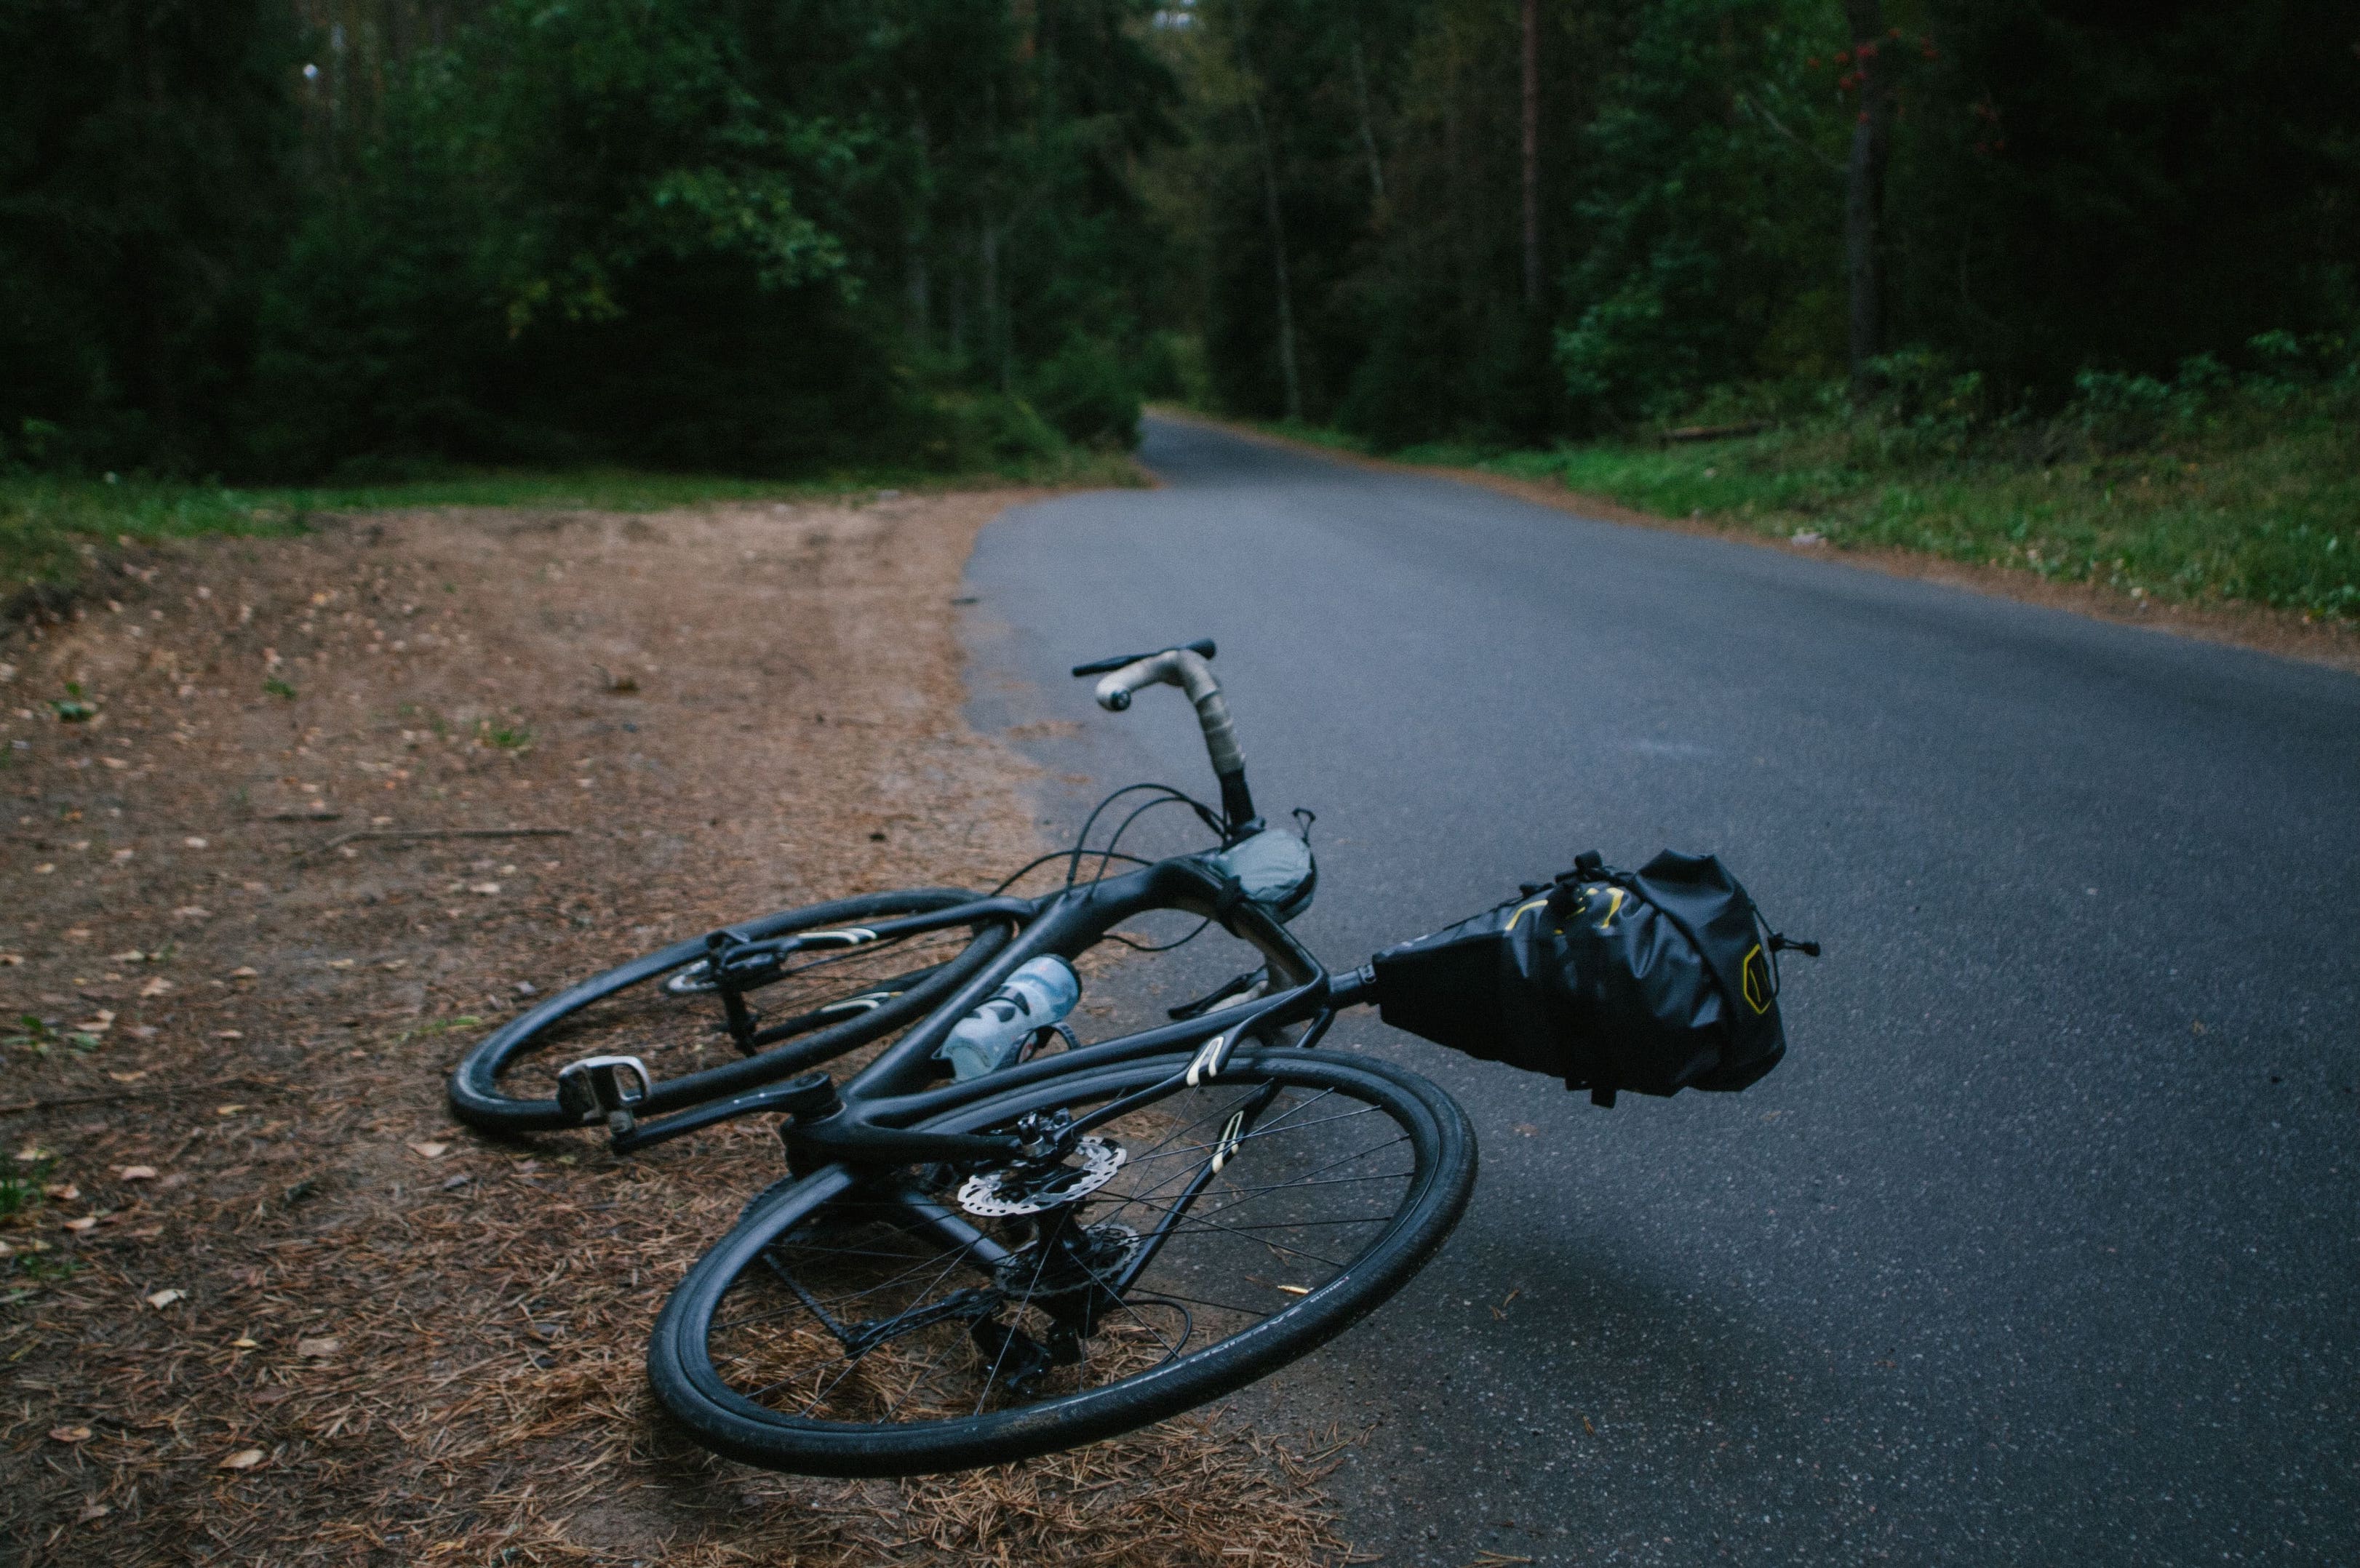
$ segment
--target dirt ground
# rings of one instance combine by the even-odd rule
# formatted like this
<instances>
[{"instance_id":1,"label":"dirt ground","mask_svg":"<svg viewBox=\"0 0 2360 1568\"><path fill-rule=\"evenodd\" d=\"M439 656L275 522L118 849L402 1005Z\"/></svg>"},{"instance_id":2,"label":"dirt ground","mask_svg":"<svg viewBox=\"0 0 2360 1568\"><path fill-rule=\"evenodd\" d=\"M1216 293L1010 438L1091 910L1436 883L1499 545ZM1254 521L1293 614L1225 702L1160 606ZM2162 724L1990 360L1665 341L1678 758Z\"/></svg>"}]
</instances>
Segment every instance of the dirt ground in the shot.
<instances>
[{"instance_id":1,"label":"dirt ground","mask_svg":"<svg viewBox=\"0 0 2360 1568\"><path fill-rule=\"evenodd\" d=\"M102 565L76 618L0 633L0 1536L16 1563L1300 1564L1345 1555L1314 1482L1317 1462L1226 1420L1193 1421L1022 1466L912 1483L820 1483L716 1461L671 1432L646 1393L639 1356L664 1291L781 1162L767 1126L738 1126L618 1162L587 1134L495 1144L450 1122L441 1079L462 1048L532 993L731 919L811 899L909 884L987 886L1035 851L1022 761L967 729L949 607L976 528L1022 492L631 516L453 511L359 516L296 540L212 541Z\"/></svg>"}]
</instances>

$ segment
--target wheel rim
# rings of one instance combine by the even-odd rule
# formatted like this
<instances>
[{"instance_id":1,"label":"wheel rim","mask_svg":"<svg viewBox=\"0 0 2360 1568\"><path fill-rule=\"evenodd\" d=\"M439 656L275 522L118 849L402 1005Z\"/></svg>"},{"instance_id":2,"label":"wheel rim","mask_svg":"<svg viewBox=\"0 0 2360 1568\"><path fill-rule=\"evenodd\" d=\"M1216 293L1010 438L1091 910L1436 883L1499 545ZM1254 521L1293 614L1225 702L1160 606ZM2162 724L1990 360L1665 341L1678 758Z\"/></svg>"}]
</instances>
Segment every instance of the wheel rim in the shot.
<instances>
[{"instance_id":1,"label":"wheel rim","mask_svg":"<svg viewBox=\"0 0 2360 1568\"><path fill-rule=\"evenodd\" d=\"M728 1275L685 1332L705 1388L740 1420L768 1428L914 1443L954 1441L1045 1409L1136 1402L1179 1367L1237 1362L1236 1383L1251 1376L1252 1347L1289 1322L1335 1314L1353 1274L1420 1207L1434 1175L1434 1130L1408 1099L1370 1074L1295 1083L1256 1072L1173 1094L1098 1131L1127 1146L1120 1170L1078 1201L1006 1219L958 1212L959 1180L924 1181L933 1202L1010 1250L992 1267L917 1219L907 1201L871 1184L824 1203L786 1204L754 1222L769 1236L738 1249ZM1098 1079L1092 1104L1156 1081L1153 1073ZM1133 1410L1109 1431L1167 1412Z\"/></svg>"},{"instance_id":2,"label":"wheel rim","mask_svg":"<svg viewBox=\"0 0 2360 1568\"><path fill-rule=\"evenodd\" d=\"M683 942L565 992L479 1043L453 1076L454 1103L556 1116L556 1075L567 1063L600 1054L639 1056L660 1083L702 1072L727 1070L741 1055L727 1027L723 999L710 984L672 988L674 978L710 968L702 944ZM871 941L793 954L743 993L757 1016L757 1052L790 1055L800 1043L833 1046L822 1055L834 1055L890 1033L914 1008L912 993L924 986L930 994L989 956L983 943L1004 927L959 925L905 938ZM918 894L878 896L793 911L731 929L754 941L924 912L973 899L972 894L932 890Z\"/></svg>"}]
</instances>

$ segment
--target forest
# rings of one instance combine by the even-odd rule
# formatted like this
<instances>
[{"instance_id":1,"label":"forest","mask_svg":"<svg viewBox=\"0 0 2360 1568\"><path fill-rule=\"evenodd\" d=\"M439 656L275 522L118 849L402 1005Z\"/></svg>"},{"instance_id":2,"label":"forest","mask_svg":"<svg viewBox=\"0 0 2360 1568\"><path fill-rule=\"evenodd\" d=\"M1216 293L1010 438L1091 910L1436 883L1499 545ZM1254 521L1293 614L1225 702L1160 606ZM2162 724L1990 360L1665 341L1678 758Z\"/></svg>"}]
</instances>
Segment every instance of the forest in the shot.
<instances>
[{"instance_id":1,"label":"forest","mask_svg":"<svg viewBox=\"0 0 2360 1568\"><path fill-rule=\"evenodd\" d=\"M0 0L0 42L18 69L0 115L0 458L9 473L286 483L401 478L472 466L601 464L780 476L870 463L956 472L1131 441L1142 398L1293 425L1383 452L1448 441L1482 452L1574 450L1694 427L1872 431L1877 453L2036 460L2152 448L2172 431L2350 427L2360 348L2360 20L2322 0Z\"/></svg>"}]
</instances>

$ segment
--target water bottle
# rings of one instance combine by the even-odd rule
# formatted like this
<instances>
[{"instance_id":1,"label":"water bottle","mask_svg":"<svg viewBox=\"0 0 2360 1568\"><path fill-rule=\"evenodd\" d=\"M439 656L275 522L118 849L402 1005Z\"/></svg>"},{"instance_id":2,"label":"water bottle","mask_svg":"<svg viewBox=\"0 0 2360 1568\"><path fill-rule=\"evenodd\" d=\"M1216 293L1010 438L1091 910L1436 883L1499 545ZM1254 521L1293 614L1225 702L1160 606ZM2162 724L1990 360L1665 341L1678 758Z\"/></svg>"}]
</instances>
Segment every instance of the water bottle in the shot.
<instances>
[{"instance_id":1,"label":"water bottle","mask_svg":"<svg viewBox=\"0 0 2360 1568\"><path fill-rule=\"evenodd\" d=\"M934 1054L949 1062L956 1080L968 1081L1012 1064L1028 1035L1065 1018L1078 1000L1081 984L1072 965L1061 957L1051 955L1033 959L1018 967L990 996L955 1025L946 1042Z\"/></svg>"}]
</instances>

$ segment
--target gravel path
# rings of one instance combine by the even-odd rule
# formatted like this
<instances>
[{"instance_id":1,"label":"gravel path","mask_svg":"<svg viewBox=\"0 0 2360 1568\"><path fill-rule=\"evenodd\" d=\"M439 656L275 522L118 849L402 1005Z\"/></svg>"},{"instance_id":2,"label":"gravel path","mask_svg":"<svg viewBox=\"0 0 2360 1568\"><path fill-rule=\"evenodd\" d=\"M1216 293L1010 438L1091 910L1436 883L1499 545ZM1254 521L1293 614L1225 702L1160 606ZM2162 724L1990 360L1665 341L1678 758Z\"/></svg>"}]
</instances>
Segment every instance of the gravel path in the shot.
<instances>
[{"instance_id":1,"label":"gravel path","mask_svg":"<svg viewBox=\"0 0 2360 1568\"><path fill-rule=\"evenodd\" d=\"M620 1563L974 1561L990 1545L1029 1563L1269 1563L1337 1555L1295 1461L1242 1430L1185 1423L1041 1465L904 1486L809 1483L709 1461L654 1420L639 1365L650 1319L673 1279L780 1163L767 1127L738 1126L618 1163L583 1136L494 1145L449 1123L440 1080L459 1050L527 995L715 924L787 904L892 886L989 883L1034 852L1026 764L967 730L950 604L976 529L1018 492L631 516L447 511L335 519L299 540L214 541L125 561L73 622L18 629L0 645L0 1176L1 1537L12 1563ZM61 723L51 702L87 702L96 716ZM527 829L530 837L395 837Z\"/></svg>"}]
</instances>

